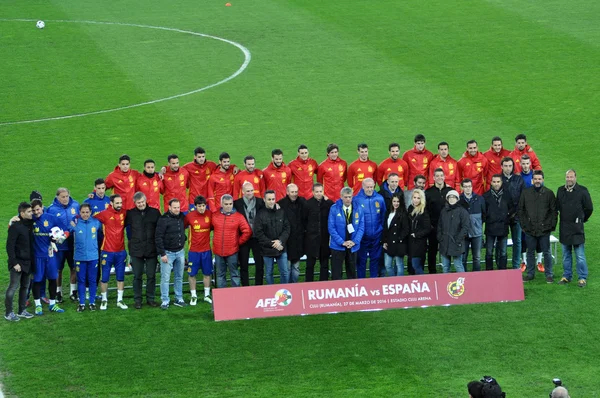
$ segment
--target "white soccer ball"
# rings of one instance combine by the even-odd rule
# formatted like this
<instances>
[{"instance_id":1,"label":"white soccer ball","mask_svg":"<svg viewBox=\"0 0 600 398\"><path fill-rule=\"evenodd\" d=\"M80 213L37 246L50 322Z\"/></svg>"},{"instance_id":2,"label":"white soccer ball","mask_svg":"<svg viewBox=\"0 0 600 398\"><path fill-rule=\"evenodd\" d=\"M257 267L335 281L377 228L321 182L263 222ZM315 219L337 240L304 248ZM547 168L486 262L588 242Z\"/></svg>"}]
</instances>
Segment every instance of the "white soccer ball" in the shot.
<instances>
[{"instance_id":1,"label":"white soccer ball","mask_svg":"<svg viewBox=\"0 0 600 398\"><path fill-rule=\"evenodd\" d=\"M38 20L40 21L37 21L36 26L38 29L42 29L46 26L45 25L44 21Z\"/></svg>"}]
</instances>

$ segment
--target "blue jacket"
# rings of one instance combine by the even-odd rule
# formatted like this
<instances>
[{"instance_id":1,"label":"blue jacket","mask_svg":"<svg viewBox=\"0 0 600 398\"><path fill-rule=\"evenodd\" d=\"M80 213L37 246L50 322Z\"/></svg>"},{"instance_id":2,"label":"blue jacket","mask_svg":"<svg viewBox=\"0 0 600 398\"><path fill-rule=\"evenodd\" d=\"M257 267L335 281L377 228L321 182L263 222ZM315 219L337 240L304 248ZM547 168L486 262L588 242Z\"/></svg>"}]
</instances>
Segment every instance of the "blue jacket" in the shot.
<instances>
[{"instance_id":1,"label":"blue jacket","mask_svg":"<svg viewBox=\"0 0 600 398\"><path fill-rule=\"evenodd\" d=\"M362 188L359 193L353 198L353 206L361 208L364 214L364 236L371 238L381 238L383 233L383 228L386 211L385 201L382 195L374 191L372 196L367 196Z\"/></svg>"},{"instance_id":2,"label":"blue jacket","mask_svg":"<svg viewBox=\"0 0 600 398\"><path fill-rule=\"evenodd\" d=\"M532 178L533 176L533 170L529 170L531 171L527 174L524 174L522 171L520 174L524 182L524 186L523 191L525 188L529 188L533 186Z\"/></svg>"},{"instance_id":3,"label":"blue jacket","mask_svg":"<svg viewBox=\"0 0 600 398\"><path fill-rule=\"evenodd\" d=\"M33 217L34 252L34 258L49 258L49 249L51 242L51 235L50 237L51 229L55 226L62 227L59 220L54 216L50 214L44 213L39 218Z\"/></svg>"},{"instance_id":4,"label":"blue jacket","mask_svg":"<svg viewBox=\"0 0 600 398\"><path fill-rule=\"evenodd\" d=\"M100 212L108 208L110 204L110 200L109 196L105 195L103 198L99 198L94 192L94 197L90 199L91 198L85 198L84 203L90 204L92 213L92 217L96 215Z\"/></svg>"},{"instance_id":5,"label":"blue jacket","mask_svg":"<svg viewBox=\"0 0 600 398\"><path fill-rule=\"evenodd\" d=\"M56 216L59 220L59 227L65 231L69 231L73 229L70 223L78 216L79 212L79 203L72 198L69 198L69 203L65 206L60 203L57 198L55 198L52 205L48 207L47 213ZM61 244L57 246L59 251L68 251L69 249L67 241L66 241Z\"/></svg>"},{"instance_id":6,"label":"blue jacket","mask_svg":"<svg viewBox=\"0 0 600 398\"><path fill-rule=\"evenodd\" d=\"M328 220L328 229L330 236L330 242L329 247L334 250L343 251L347 248L341 245L346 241L346 231L347 231L345 215L343 211L343 204L342 199L338 199L330 210ZM350 240L356 244L352 247L351 252L356 252L359 250L361 241L364 233L364 215L361 207L353 204L352 209L351 221L355 231L350 236Z\"/></svg>"},{"instance_id":7,"label":"blue jacket","mask_svg":"<svg viewBox=\"0 0 600 398\"><path fill-rule=\"evenodd\" d=\"M486 205L483 197L474 193L472 195L470 199L467 199L463 192L460 196L460 204L468 211L470 218L470 225L468 231L468 238L479 237L483 236L483 221L485 220L486 210Z\"/></svg>"},{"instance_id":8,"label":"blue jacket","mask_svg":"<svg viewBox=\"0 0 600 398\"><path fill-rule=\"evenodd\" d=\"M74 241L74 261L87 261L98 260L98 243L97 234L102 228L101 222L91 216L88 220L79 219L73 231Z\"/></svg>"}]
</instances>

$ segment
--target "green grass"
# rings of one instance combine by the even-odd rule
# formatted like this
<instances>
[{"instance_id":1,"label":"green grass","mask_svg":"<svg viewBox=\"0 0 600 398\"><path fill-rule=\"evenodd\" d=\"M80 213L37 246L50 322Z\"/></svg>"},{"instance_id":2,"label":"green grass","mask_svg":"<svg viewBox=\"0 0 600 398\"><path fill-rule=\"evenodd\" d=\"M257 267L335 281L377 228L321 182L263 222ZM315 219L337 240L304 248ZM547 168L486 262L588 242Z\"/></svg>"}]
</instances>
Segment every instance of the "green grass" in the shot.
<instances>
[{"instance_id":1,"label":"green grass","mask_svg":"<svg viewBox=\"0 0 600 398\"><path fill-rule=\"evenodd\" d=\"M264 168L274 147L282 147L287 161L293 159L297 145L306 142L317 161L323 160L328 142L338 142L343 159L353 161L357 142L368 141L372 159L379 161L387 155L387 143L397 141L407 150L415 133L424 133L432 150L441 139L449 142L452 155L458 159L470 137L479 140L481 150L486 150L493 136L500 135L510 149L516 133L526 132L544 167L547 185L554 189L564 182L564 170L574 167L582 184L596 197L600 180L594 171L600 103L598 65L600 61L597 3L590 0L422 2L367 1L322 2L303 0L234 1L226 8L223 1L104 1L99 3L71 1L0 2L3 19L45 19L47 27L38 31L32 22L0 21L0 123L89 112L148 101L200 88L229 76L243 63L243 53L225 43L180 33L123 26L50 22L54 20L89 20L161 26L209 34L239 42L250 50L253 58L246 71L229 83L197 94L142 107L100 115L30 124L0 125L0 222L7 222L32 189L39 189L48 203L58 186L68 186L75 198L82 201L97 177L106 176L123 152L130 154L137 169L148 156L162 163L172 151L188 162L195 146L203 145L213 160L226 149L238 165L247 153L253 153ZM588 287L546 285L540 278L525 287L525 302L214 323L208 306L162 311L149 309L78 314L69 303L65 314L16 323L0 322L0 373L5 394L20 396L277 396L342 396L465 397L467 382L490 373L512 397L547 396L554 376L563 378L573 396L596 397L600 390L596 325L600 310L594 264L598 262L598 222L595 214L587 226L590 278ZM4 292L7 280L6 271L0 272L0 291ZM0 241L6 240L6 230L0 230Z\"/></svg>"}]
</instances>

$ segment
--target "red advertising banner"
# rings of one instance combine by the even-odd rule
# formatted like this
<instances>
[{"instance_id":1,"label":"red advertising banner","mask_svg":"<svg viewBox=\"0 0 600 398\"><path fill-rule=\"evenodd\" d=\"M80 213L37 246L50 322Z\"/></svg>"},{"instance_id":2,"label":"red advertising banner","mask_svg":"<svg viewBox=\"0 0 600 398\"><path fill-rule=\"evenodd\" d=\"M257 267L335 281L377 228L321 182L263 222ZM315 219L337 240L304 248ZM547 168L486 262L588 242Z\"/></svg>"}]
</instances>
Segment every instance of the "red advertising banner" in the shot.
<instances>
[{"instance_id":1,"label":"red advertising banner","mask_svg":"<svg viewBox=\"0 0 600 398\"><path fill-rule=\"evenodd\" d=\"M213 290L215 321L312 314L363 311L374 311L395 308L422 307L524 300L523 282L520 270L501 270L474 272L343 280L335 281L269 285L218 289Z\"/></svg>"}]
</instances>

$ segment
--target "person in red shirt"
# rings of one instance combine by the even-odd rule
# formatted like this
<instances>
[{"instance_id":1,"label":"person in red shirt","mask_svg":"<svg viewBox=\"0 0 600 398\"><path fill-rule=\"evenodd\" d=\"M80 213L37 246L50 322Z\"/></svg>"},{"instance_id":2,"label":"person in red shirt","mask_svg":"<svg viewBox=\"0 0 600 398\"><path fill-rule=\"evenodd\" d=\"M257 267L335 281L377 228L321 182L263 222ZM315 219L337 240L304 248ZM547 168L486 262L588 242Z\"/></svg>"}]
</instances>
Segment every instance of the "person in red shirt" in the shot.
<instances>
[{"instance_id":1,"label":"person in red shirt","mask_svg":"<svg viewBox=\"0 0 600 398\"><path fill-rule=\"evenodd\" d=\"M445 178L445 184L460 192L460 182L458 178L458 170L457 161L449 155L449 145L446 141L438 143L438 155L435 156L431 162L429 168L430 172L429 177L429 186L433 186L435 182L434 177L435 170L439 168L443 169Z\"/></svg>"},{"instance_id":2,"label":"person in red shirt","mask_svg":"<svg viewBox=\"0 0 600 398\"><path fill-rule=\"evenodd\" d=\"M187 189L189 182L189 172L185 169L180 167L179 157L175 154L168 155L168 166L163 177L163 189L161 193L163 194L163 203L164 209L168 209L170 200L177 198L180 202L180 211L185 214L189 208L189 204L187 194Z\"/></svg>"},{"instance_id":3,"label":"person in red shirt","mask_svg":"<svg viewBox=\"0 0 600 398\"><path fill-rule=\"evenodd\" d=\"M458 172L459 182L466 178L467 178L472 180L473 192L481 196L485 191L485 179L487 171L488 162L481 152L478 151L478 145L476 140L469 140L467 143L467 149L460 160L458 162L458 166L459 174Z\"/></svg>"},{"instance_id":4,"label":"person in red shirt","mask_svg":"<svg viewBox=\"0 0 600 398\"><path fill-rule=\"evenodd\" d=\"M306 199L312 197L312 188L314 183L314 179L318 166L317 162L313 159L309 157L309 151L306 145L303 144L298 147L298 154L297 158L288 164L292 174L292 178L291 182L298 186L299 196L303 197Z\"/></svg>"},{"instance_id":5,"label":"person in red shirt","mask_svg":"<svg viewBox=\"0 0 600 398\"><path fill-rule=\"evenodd\" d=\"M525 134L518 134L515 138L515 149L510 153L510 157L514 159L514 173L516 174L521 173L521 158L524 154L528 155L531 161L531 170L541 170L542 167L538 158L536 154L533 150L527 143L527 138Z\"/></svg>"},{"instance_id":6,"label":"person in red shirt","mask_svg":"<svg viewBox=\"0 0 600 398\"><path fill-rule=\"evenodd\" d=\"M352 188L355 196L359 193L362 188L362 181L367 178L370 178L377 182L377 164L369 159L368 154L368 146L365 142L357 145L357 151L359 156L358 159L351 163L349 167L348 166L347 177L348 185Z\"/></svg>"},{"instance_id":7,"label":"person in red shirt","mask_svg":"<svg viewBox=\"0 0 600 398\"><path fill-rule=\"evenodd\" d=\"M274 149L272 152L272 161L263 171L263 178L265 182L265 189L275 191L276 195L276 200L279 200L286 196L286 189L291 180L291 170L283 161L283 152L279 149Z\"/></svg>"},{"instance_id":8,"label":"person in red shirt","mask_svg":"<svg viewBox=\"0 0 600 398\"><path fill-rule=\"evenodd\" d=\"M399 178L399 187L402 191L408 185L409 171L407 163L400 158L400 145L397 143L391 143L388 148L390 156L379 164L377 171L377 183L382 187L387 180L390 174L393 173L397 174Z\"/></svg>"},{"instance_id":9,"label":"person in red shirt","mask_svg":"<svg viewBox=\"0 0 600 398\"><path fill-rule=\"evenodd\" d=\"M230 172L230 155L226 152L222 152L219 156L219 166L212 174L208 182L208 203L209 209L213 212L218 210L222 195L232 195L233 191L234 174Z\"/></svg>"},{"instance_id":10,"label":"person in red shirt","mask_svg":"<svg viewBox=\"0 0 600 398\"><path fill-rule=\"evenodd\" d=\"M255 168L255 158L251 155L247 155L244 159L245 170L241 171L235 175L233 186L233 194L234 200L241 198L243 195L243 185L247 182L251 183L254 188L254 196L260 198L263 196L265 189L265 184L263 178L263 171Z\"/></svg>"},{"instance_id":11,"label":"person in red shirt","mask_svg":"<svg viewBox=\"0 0 600 398\"><path fill-rule=\"evenodd\" d=\"M127 309L128 307L123 301L125 269L127 256L125 249L124 240L125 218L126 212L123 206L123 200L121 196L117 194L113 194L110 198L110 207L94 216L97 219L103 224L103 229L104 239L102 244L101 261L102 272L101 285L101 292L102 298L100 310L106 310L108 301L107 298L107 289L111 268L114 267L117 281L118 296L117 301L117 306L122 309Z\"/></svg>"},{"instance_id":12,"label":"person in red shirt","mask_svg":"<svg viewBox=\"0 0 600 398\"><path fill-rule=\"evenodd\" d=\"M144 193L147 205L160 211L160 195L163 188L163 183L158 173L155 172L155 162L151 159L149 159L144 162L144 172L137 178L136 182L135 191Z\"/></svg>"},{"instance_id":13,"label":"person in red shirt","mask_svg":"<svg viewBox=\"0 0 600 398\"><path fill-rule=\"evenodd\" d=\"M502 139L498 136L492 137L492 142L491 146L489 150L483 153L488 161L488 167L486 177L486 184L487 182L486 190L489 189L489 184L490 186L492 176L498 174L502 174L502 158L509 157L511 152L508 150L503 148L503 144Z\"/></svg>"},{"instance_id":14,"label":"person in red shirt","mask_svg":"<svg viewBox=\"0 0 600 398\"><path fill-rule=\"evenodd\" d=\"M332 143L327 146L327 158L322 162L320 164L317 170L317 182L323 184L324 188L325 198L333 201L334 202L340 198L340 192L346 182L347 174L347 162L339 157L339 148L336 144Z\"/></svg>"},{"instance_id":15,"label":"person in red shirt","mask_svg":"<svg viewBox=\"0 0 600 398\"><path fill-rule=\"evenodd\" d=\"M213 271L211 245L210 247L211 219L212 215L206 204L206 199L202 196L197 196L194 200L195 211L189 212L185 217L184 222L185 228L189 228L189 239L188 266L187 268L189 284L191 295L190 305L195 306L197 303L197 296L196 289L197 283L196 276L199 270L202 270L204 290L204 301L208 303L212 304L212 300L210 293L211 276Z\"/></svg>"},{"instance_id":16,"label":"person in red shirt","mask_svg":"<svg viewBox=\"0 0 600 398\"><path fill-rule=\"evenodd\" d=\"M417 134L414 139L414 148L407 150L404 154L402 159L407 163L409 169L408 184L407 190L410 190L414 188L414 178L418 175L423 175L427 177L429 175L430 163L434 156L429 150L425 149L426 140L424 134Z\"/></svg>"},{"instance_id":17,"label":"person in red shirt","mask_svg":"<svg viewBox=\"0 0 600 398\"><path fill-rule=\"evenodd\" d=\"M184 165L183 168L189 172L189 192L188 197L189 203L193 203L196 197L200 195L204 197L208 197L208 181L213 171L217 168L217 164L214 162L206 159L206 151L201 147L196 147L194 150L194 160Z\"/></svg>"},{"instance_id":18,"label":"person in red shirt","mask_svg":"<svg viewBox=\"0 0 600 398\"><path fill-rule=\"evenodd\" d=\"M123 201L123 206L124 210L128 210L134 208L133 194L134 196L137 178L139 178L140 174L137 170L132 170L130 167L131 158L125 154L119 158L119 162L113 171L109 174L105 180L105 182L107 189L113 189L113 194L120 195Z\"/></svg>"}]
</instances>

